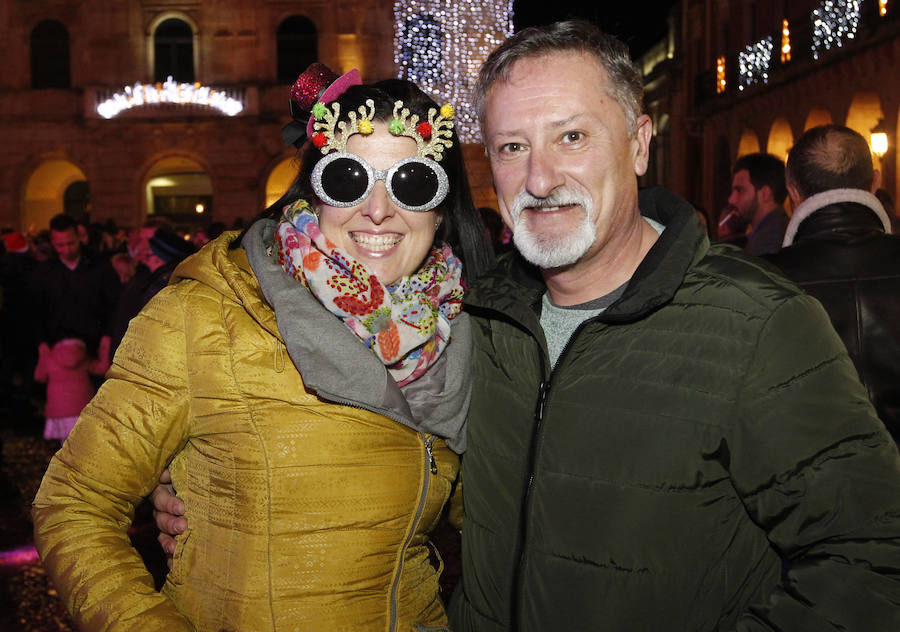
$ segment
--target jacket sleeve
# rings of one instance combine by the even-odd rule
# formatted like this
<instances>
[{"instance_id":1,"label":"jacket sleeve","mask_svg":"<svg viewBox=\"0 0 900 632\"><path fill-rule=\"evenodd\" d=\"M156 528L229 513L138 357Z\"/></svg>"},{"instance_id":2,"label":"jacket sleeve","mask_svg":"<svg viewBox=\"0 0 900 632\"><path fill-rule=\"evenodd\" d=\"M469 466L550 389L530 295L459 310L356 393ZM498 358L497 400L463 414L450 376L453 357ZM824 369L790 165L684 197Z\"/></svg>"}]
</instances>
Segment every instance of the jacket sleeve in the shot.
<instances>
[{"instance_id":1,"label":"jacket sleeve","mask_svg":"<svg viewBox=\"0 0 900 632\"><path fill-rule=\"evenodd\" d=\"M815 631L836 630L859 631L900 630L900 459L895 445L874 411L845 349L820 305L808 296L796 296L778 308L764 325L737 404L737 426L729 446L731 478L753 521L762 528L782 560L782 580L776 585L762 587L757 591L758 599L740 617L736 629L742 632L765 630Z\"/></svg>"},{"instance_id":2,"label":"jacket sleeve","mask_svg":"<svg viewBox=\"0 0 900 632\"><path fill-rule=\"evenodd\" d=\"M168 598L154 590L154 582L136 551L131 546L127 532L133 517L135 505L154 487L162 469L187 441L189 407L183 306L174 288L158 297L133 321L106 381L92 401L86 406L64 446L52 459L33 504L36 545L44 565L81 630L164 630L168 632L193 629Z\"/></svg>"}]
</instances>

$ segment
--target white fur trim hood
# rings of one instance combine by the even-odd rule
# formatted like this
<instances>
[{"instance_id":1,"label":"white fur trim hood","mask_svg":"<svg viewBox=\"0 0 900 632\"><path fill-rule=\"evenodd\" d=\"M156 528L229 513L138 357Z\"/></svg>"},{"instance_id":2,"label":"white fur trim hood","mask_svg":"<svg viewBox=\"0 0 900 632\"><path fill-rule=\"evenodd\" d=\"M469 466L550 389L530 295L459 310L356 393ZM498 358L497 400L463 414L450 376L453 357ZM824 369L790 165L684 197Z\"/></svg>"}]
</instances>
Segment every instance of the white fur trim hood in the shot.
<instances>
[{"instance_id":1,"label":"white fur trim hood","mask_svg":"<svg viewBox=\"0 0 900 632\"><path fill-rule=\"evenodd\" d=\"M811 196L798 205L794 210L784 236L782 247L786 247L792 245L800 223L816 211L828 205L847 202L857 203L869 208L878 216L882 223L886 234L891 234L891 225L887 214L878 198L870 192L860 189L832 189Z\"/></svg>"}]
</instances>

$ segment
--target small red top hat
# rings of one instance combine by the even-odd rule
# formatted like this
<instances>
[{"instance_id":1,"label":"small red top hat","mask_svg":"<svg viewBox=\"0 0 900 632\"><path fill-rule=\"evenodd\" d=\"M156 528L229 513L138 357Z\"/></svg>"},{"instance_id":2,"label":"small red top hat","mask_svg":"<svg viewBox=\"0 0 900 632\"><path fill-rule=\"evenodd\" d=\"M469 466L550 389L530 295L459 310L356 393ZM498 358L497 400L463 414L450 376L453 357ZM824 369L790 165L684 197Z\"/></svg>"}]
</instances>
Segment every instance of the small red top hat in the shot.
<instances>
[{"instance_id":1,"label":"small red top hat","mask_svg":"<svg viewBox=\"0 0 900 632\"><path fill-rule=\"evenodd\" d=\"M298 78L290 90L291 99L290 104L291 114L295 121L287 125L283 131L283 137L286 143L296 145L304 140L303 126L305 122L305 137L311 137L313 132L313 119L309 115L314 103L319 102L328 103L335 100L351 86L362 84L361 75L357 69L353 69L344 74L339 76L324 64L315 61Z\"/></svg>"}]
</instances>

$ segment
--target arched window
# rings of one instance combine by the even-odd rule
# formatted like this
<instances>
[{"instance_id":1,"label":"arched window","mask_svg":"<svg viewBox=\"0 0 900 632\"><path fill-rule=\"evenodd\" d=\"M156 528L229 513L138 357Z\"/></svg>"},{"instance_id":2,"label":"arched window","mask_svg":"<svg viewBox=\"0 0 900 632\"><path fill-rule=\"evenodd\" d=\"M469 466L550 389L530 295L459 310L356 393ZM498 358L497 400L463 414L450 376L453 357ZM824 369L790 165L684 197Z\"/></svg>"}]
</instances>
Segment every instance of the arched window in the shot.
<instances>
[{"instance_id":1,"label":"arched window","mask_svg":"<svg viewBox=\"0 0 900 632\"><path fill-rule=\"evenodd\" d=\"M64 159L51 159L43 162L32 172L25 183L23 215L21 227L33 226L46 227L54 215L64 212L76 213L79 199L83 201L82 210L86 210L89 193L86 175L78 166ZM73 183L84 182L85 184L72 187ZM85 195L78 196L80 187Z\"/></svg>"},{"instance_id":2,"label":"arched window","mask_svg":"<svg viewBox=\"0 0 900 632\"><path fill-rule=\"evenodd\" d=\"M443 30L439 21L431 15L419 14L405 21L401 35L399 61L401 68L402 77L424 86L434 86L442 81L441 53L443 46Z\"/></svg>"},{"instance_id":3,"label":"arched window","mask_svg":"<svg viewBox=\"0 0 900 632\"><path fill-rule=\"evenodd\" d=\"M35 26L31 33L30 40L31 72L31 84L33 89L52 88L70 88L70 68L69 35L67 30L63 24L55 20L44 20Z\"/></svg>"},{"instance_id":4,"label":"arched window","mask_svg":"<svg viewBox=\"0 0 900 632\"><path fill-rule=\"evenodd\" d=\"M170 75L177 81L189 83L194 82L193 33L189 24L177 18L169 18L159 24L154 34L154 80L158 82L164 82Z\"/></svg>"},{"instance_id":5,"label":"arched window","mask_svg":"<svg viewBox=\"0 0 900 632\"><path fill-rule=\"evenodd\" d=\"M277 47L277 82L282 83L293 83L302 71L318 59L317 44L317 29L311 20L303 16L294 15L289 17L282 21L278 27L276 35Z\"/></svg>"}]
</instances>

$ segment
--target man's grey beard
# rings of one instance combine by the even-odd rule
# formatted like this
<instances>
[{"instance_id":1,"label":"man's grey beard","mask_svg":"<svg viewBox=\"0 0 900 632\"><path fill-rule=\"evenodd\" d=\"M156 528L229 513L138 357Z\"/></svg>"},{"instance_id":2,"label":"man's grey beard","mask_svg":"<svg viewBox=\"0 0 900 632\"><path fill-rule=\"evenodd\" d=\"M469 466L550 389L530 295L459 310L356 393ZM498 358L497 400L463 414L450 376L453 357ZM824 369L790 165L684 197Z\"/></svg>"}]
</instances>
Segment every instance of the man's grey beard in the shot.
<instances>
[{"instance_id":1,"label":"man's grey beard","mask_svg":"<svg viewBox=\"0 0 900 632\"><path fill-rule=\"evenodd\" d=\"M536 266L546 269L570 265L581 259L596 240L596 228L593 221L593 202L588 194L568 187L556 190L547 198L536 198L523 190L514 199L510 213L513 224L513 240L516 247L525 259ZM575 228L564 234L544 234L531 232L526 225L522 215L524 208L535 209L576 205L582 210L583 218Z\"/></svg>"}]
</instances>

